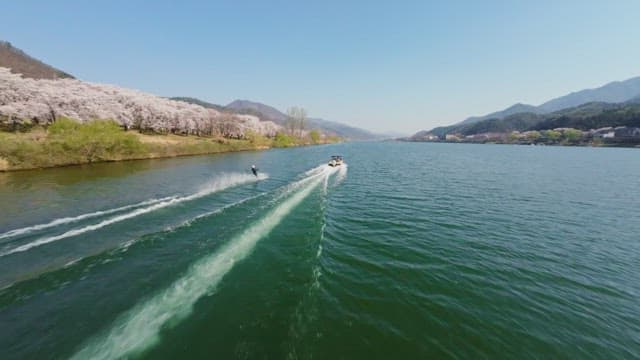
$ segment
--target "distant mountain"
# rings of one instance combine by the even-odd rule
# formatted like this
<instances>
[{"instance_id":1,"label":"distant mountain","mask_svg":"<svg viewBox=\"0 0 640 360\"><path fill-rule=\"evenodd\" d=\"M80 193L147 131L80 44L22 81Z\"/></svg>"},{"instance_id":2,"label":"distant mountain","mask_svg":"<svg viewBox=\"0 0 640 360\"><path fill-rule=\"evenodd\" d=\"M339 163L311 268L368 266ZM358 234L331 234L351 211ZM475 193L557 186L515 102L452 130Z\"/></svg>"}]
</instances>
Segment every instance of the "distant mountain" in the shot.
<instances>
[{"instance_id":1,"label":"distant mountain","mask_svg":"<svg viewBox=\"0 0 640 360\"><path fill-rule=\"evenodd\" d=\"M384 136L370 132L370 131L350 126L340 123L317 118L308 118L308 128L314 129L315 128L343 137L353 140L370 140L383 138Z\"/></svg>"},{"instance_id":2,"label":"distant mountain","mask_svg":"<svg viewBox=\"0 0 640 360\"><path fill-rule=\"evenodd\" d=\"M559 110L577 106L590 102L595 102L618 103L624 102L636 97L640 96L640 76L623 81L618 81L609 83L601 87L593 89L588 89L572 93L546 102L538 107L543 113L547 113Z\"/></svg>"},{"instance_id":3,"label":"distant mountain","mask_svg":"<svg viewBox=\"0 0 640 360\"><path fill-rule=\"evenodd\" d=\"M406 137L410 135L410 134L405 132L391 131L386 131L382 133L377 133L381 138L382 139L394 139Z\"/></svg>"},{"instance_id":4,"label":"distant mountain","mask_svg":"<svg viewBox=\"0 0 640 360\"><path fill-rule=\"evenodd\" d=\"M317 118L307 118L307 128L312 129L318 129L330 134L354 140L369 140L383 137L366 130L350 126L340 123ZM272 107L261 103L244 100L235 100L226 106L225 109L230 109L235 112L255 115L261 118L265 118L279 124L284 125L287 119L287 115Z\"/></svg>"},{"instance_id":5,"label":"distant mountain","mask_svg":"<svg viewBox=\"0 0 640 360\"><path fill-rule=\"evenodd\" d=\"M219 111L224 111L225 107L221 105L211 103L194 98L188 97L170 97L171 100L187 102L188 103L201 106L206 108L213 109Z\"/></svg>"},{"instance_id":6,"label":"distant mountain","mask_svg":"<svg viewBox=\"0 0 640 360\"><path fill-rule=\"evenodd\" d=\"M517 103L506 109L483 116L470 117L459 123L460 124L467 124L477 122L488 119L496 118L500 119L514 114L521 113L541 113L540 109L534 106L526 104Z\"/></svg>"},{"instance_id":7,"label":"distant mountain","mask_svg":"<svg viewBox=\"0 0 640 360\"><path fill-rule=\"evenodd\" d=\"M595 102L584 104L574 108L565 109L552 113L544 115L537 123L526 130L542 130L560 128L573 128L583 130L598 129L598 128L623 126L632 127L640 127L640 102L636 103L628 102L614 104L610 103Z\"/></svg>"},{"instance_id":8,"label":"distant mountain","mask_svg":"<svg viewBox=\"0 0 640 360\"><path fill-rule=\"evenodd\" d=\"M639 104L640 104L640 96L636 96L638 97L635 97L627 101L626 103Z\"/></svg>"},{"instance_id":9,"label":"distant mountain","mask_svg":"<svg viewBox=\"0 0 640 360\"><path fill-rule=\"evenodd\" d=\"M574 107L591 102L620 103L636 98L640 100L640 77L635 77L627 80L612 82L598 88L583 90L550 100L538 106L523 104L518 103L506 109L482 116L476 116L470 117L457 124L468 124L490 119L501 119L514 114L523 113L546 114L560 110Z\"/></svg>"},{"instance_id":10,"label":"distant mountain","mask_svg":"<svg viewBox=\"0 0 640 360\"><path fill-rule=\"evenodd\" d=\"M0 67L9 68L12 73L18 73L24 75L22 77L38 79L54 79L74 78L72 75L57 69L38 60L31 57L21 50L15 47L11 43L0 40Z\"/></svg>"},{"instance_id":11,"label":"distant mountain","mask_svg":"<svg viewBox=\"0 0 640 360\"><path fill-rule=\"evenodd\" d=\"M270 106L261 103L244 100L236 100L226 105L225 109L230 109L236 111L243 112L255 115L261 114L268 119L282 125L286 122L287 118L285 114L274 108Z\"/></svg>"},{"instance_id":12,"label":"distant mountain","mask_svg":"<svg viewBox=\"0 0 640 360\"><path fill-rule=\"evenodd\" d=\"M640 127L640 99L633 98L634 100L618 103L592 102L546 114L522 113L515 114L502 118L493 118L472 123L460 124L444 127L440 127L427 131L422 131L413 135L409 140L419 141L427 139L431 135L442 137L448 134L473 135L487 133L506 133L514 131L546 130L560 128L573 128L583 130L622 126Z\"/></svg>"},{"instance_id":13,"label":"distant mountain","mask_svg":"<svg viewBox=\"0 0 640 360\"><path fill-rule=\"evenodd\" d=\"M209 103L195 98L185 97L173 97L172 100L183 101L189 103L194 104L224 112L228 112L236 114L253 115L265 121L272 121L277 124L282 125L286 125L287 115L275 108L264 104L247 100L236 100L225 106ZM317 118L307 118L306 128L311 129L318 129L330 135L335 135L353 140L367 140L387 138L393 137L373 133L369 131L340 123Z\"/></svg>"}]
</instances>

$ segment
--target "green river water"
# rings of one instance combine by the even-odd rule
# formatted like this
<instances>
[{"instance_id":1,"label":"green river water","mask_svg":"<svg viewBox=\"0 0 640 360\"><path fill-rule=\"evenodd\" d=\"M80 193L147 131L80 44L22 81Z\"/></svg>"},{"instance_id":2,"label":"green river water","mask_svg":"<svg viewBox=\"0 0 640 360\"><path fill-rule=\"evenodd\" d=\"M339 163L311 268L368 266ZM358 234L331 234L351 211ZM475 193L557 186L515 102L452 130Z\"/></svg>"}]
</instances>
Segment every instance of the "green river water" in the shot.
<instances>
[{"instance_id":1,"label":"green river water","mask_svg":"<svg viewBox=\"0 0 640 360\"><path fill-rule=\"evenodd\" d=\"M157 160L125 162L0 174L0 359L54 358L249 359L596 358L640 358L640 151L632 149L373 142L345 144ZM324 165L332 154L344 155L347 165L334 169ZM248 171L252 163L261 169L257 179Z\"/></svg>"}]
</instances>

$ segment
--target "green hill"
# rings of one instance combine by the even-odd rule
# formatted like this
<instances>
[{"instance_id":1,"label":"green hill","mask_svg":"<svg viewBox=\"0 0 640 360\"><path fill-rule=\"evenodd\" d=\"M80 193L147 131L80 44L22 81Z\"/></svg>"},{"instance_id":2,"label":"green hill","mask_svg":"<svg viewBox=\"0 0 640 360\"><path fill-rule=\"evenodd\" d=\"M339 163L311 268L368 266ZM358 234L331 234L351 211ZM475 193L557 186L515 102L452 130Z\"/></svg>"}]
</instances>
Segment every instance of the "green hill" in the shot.
<instances>
[{"instance_id":1,"label":"green hill","mask_svg":"<svg viewBox=\"0 0 640 360\"><path fill-rule=\"evenodd\" d=\"M547 114L521 113L508 116L504 118L496 118L484 120L473 123L466 123L436 128L428 132L421 132L413 136L412 140L418 140L426 135L431 134L443 137L449 134L472 135L486 133L506 133L514 131L547 130L558 128L573 128L585 131L598 128L623 126L634 127L640 127L640 101L634 99L624 103L615 104L599 102L593 102Z\"/></svg>"}]
</instances>

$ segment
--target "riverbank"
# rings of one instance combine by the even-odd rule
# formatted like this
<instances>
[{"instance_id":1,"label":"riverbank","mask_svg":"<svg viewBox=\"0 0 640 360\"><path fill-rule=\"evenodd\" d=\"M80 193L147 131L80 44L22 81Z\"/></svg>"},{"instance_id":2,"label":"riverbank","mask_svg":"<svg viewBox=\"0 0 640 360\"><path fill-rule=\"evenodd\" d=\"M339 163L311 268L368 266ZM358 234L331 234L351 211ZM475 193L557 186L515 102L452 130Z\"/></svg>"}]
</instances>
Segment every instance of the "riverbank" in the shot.
<instances>
[{"instance_id":1,"label":"riverbank","mask_svg":"<svg viewBox=\"0 0 640 360\"><path fill-rule=\"evenodd\" d=\"M0 131L0 171L10 171L86 164L90 163L116 161L160 158L265 149L273 147L287 147L313 144L297 138L280 133L273 139L256 134L250 134L244 139L231 139L220 137L185 136L170 134L148 134L133 130L125 131L113 121L97 121L81 124L72 120L62 119L46 128L36 127L25 132L8 132Z\"/></svg>"},{"instance_id":2,"label":"riverbank","mask_svg":"<svg viewBox=\"0 0 640 360\"><path fill-rule=\"evenodd\" d=\"M527 145L585 146L594 147L640 147L640 127L617 126L585 130L573 128L561 128L538 130L502 132L464 133L435 133L431 132L419 133L409 138L397 139L402 141L421 142L475 143Z\"/></svg>"}]
</instances>

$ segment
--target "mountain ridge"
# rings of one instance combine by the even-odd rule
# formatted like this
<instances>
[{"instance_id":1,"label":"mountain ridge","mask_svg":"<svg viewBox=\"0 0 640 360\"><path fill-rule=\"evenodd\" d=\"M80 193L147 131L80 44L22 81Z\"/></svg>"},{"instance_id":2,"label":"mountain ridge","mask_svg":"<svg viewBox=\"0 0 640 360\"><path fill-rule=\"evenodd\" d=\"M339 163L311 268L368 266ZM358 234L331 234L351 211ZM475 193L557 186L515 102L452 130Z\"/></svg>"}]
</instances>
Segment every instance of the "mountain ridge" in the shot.
<instances>
[{"instance_id":1,"label":"mountain ridge","mask_svg":"<svg viewBox=\"0 0 640 360\"><path fill-rule=\"evenodd\" d=\"M536 106L521 103L517 103L503 110L494 112L483 116L473 116L466 119L457 124L465 124L472 123L488 119L495 118L502 118L514 114L518 113L531 112L535 113L539 112Z\"/></svg>"},{"instance_id":2,"label":"mountain ridge","mask_svg":"<svg viewBox=\"0 0 640 360\"><path fill-rule=\"evenodd\" d=\"M225 106L211 103L190 97L171 97L172 100L184 101L190 103L200 105L206 108L211 108L219 111L240 114L257 116L260 120L271 121L279 125L286 126L287 119L287 115L274 107L258 102L248 100L238 99L231 102ZM307 120L307 129L318 129L328 133L353 140L370 140L393 137L374 133L370 131L348 125L338 122L326 120L321 118L309 117Z\"/></svg>"},{"instance_id":3,"label":"mountain ridge","mask_svg":"<svg viewBox=\"0 0 640 360\"><path fill-rule=\"evenodd\" d=\"M307 124L309 128L317 128L324 131L332 133L338 136L354 140L368 140L381 138L382 136L364 129L358 128L338 122L326 120L321 118L307 118ZM287 115L275 108L265 104L248 100L234 100L225 107L226 108L241 112L245 111L256 112L251 114L260 117L259 114L263 114L270 120L278 124L285 125L287 119Z\"/></svg>"},{"instance_id":4,"label":"mountain ridge","mask_svg":"<svg viewBox=\"0 0 640 360\"><path fill-rule=\"evenodd\" d=\"M242 100L238 99L231 102L224 107L227 109L231 109L237 111L246 111L248 110L262 114L270 120L281 124L283 126L287 119L287 115L286 115L277 109L271 106L258 102L247 100Z\"/></svg>"},{"instance_id":5,"label":"mountain ridge","mask_svg":"<svg viewBox=\"0 0 640 360\"><path fill-rule=\"evenodd\" d=\"M63 71L53 67L41 61L30 56L20 49L15 47L9 42L0 40L0 67L10 68L12 73L21 74L24 78L43 79L63 79L67 78L74 79L73 76Z\"/></svg>"},{"instance_id":6,"label":"mountain ridge","mask_svg":"<svg viewBox=\"0 0 640 360\"><path fill-rule=\"evenodd\" d=\"M432 140L431 136L436 136L441 139L450 134L465 136L483 134L509 133L513 131L532 131L551 130L559 128L574 128L584 131L607 127L627 126L640 127L640 97L620 103L592 102L546 114L524 113L513 114L503 118L493 118L471 123L461 124L435 128L428 131L420 131L407 139L414 141Z\"/></svg>"},{"instance_id":7,"label":"mountain ridge","mask_svg":"<svg viewBox=\"0 0 640 360\"><path fill-rule=\"evenodd\" d=\"M593 102L621 103L640 95L640 75L623 81L614 81L596 88L580 90L548 101L537 107L547 113L572 107L581 105L586 103Z\"/></svg>"},{"instance_id":8,"label":"mountain ridge","mask_svg":"<svg viewBox=\"0 0 640 360\"><path fill-rule=\"evenodd\" d=\"M213 109L219 111L224 111L225 107L221 105L210 103L196 98L188 97L170 97L169 99L171 100L180 101L184 102L201 106L205 108Z\"/></svg>"},{"instance_id":9,"label":"mountain ridge","mask_svg":"<svg viewBox=\"0 0 640 360\"><path fill-rule=\"evenodd\" d=\"M473 116L452 125L456 125L469 124L489 119L501 119L514 114L521 113L525 113L546 114L592 102L622 103L637 97L640 98L640 76L621 81L613 81L599 87L575 91L568 94L547 101L537 106L519 103L517 103L505 109L482 116Z\"/></svg>"}]
</instances>

